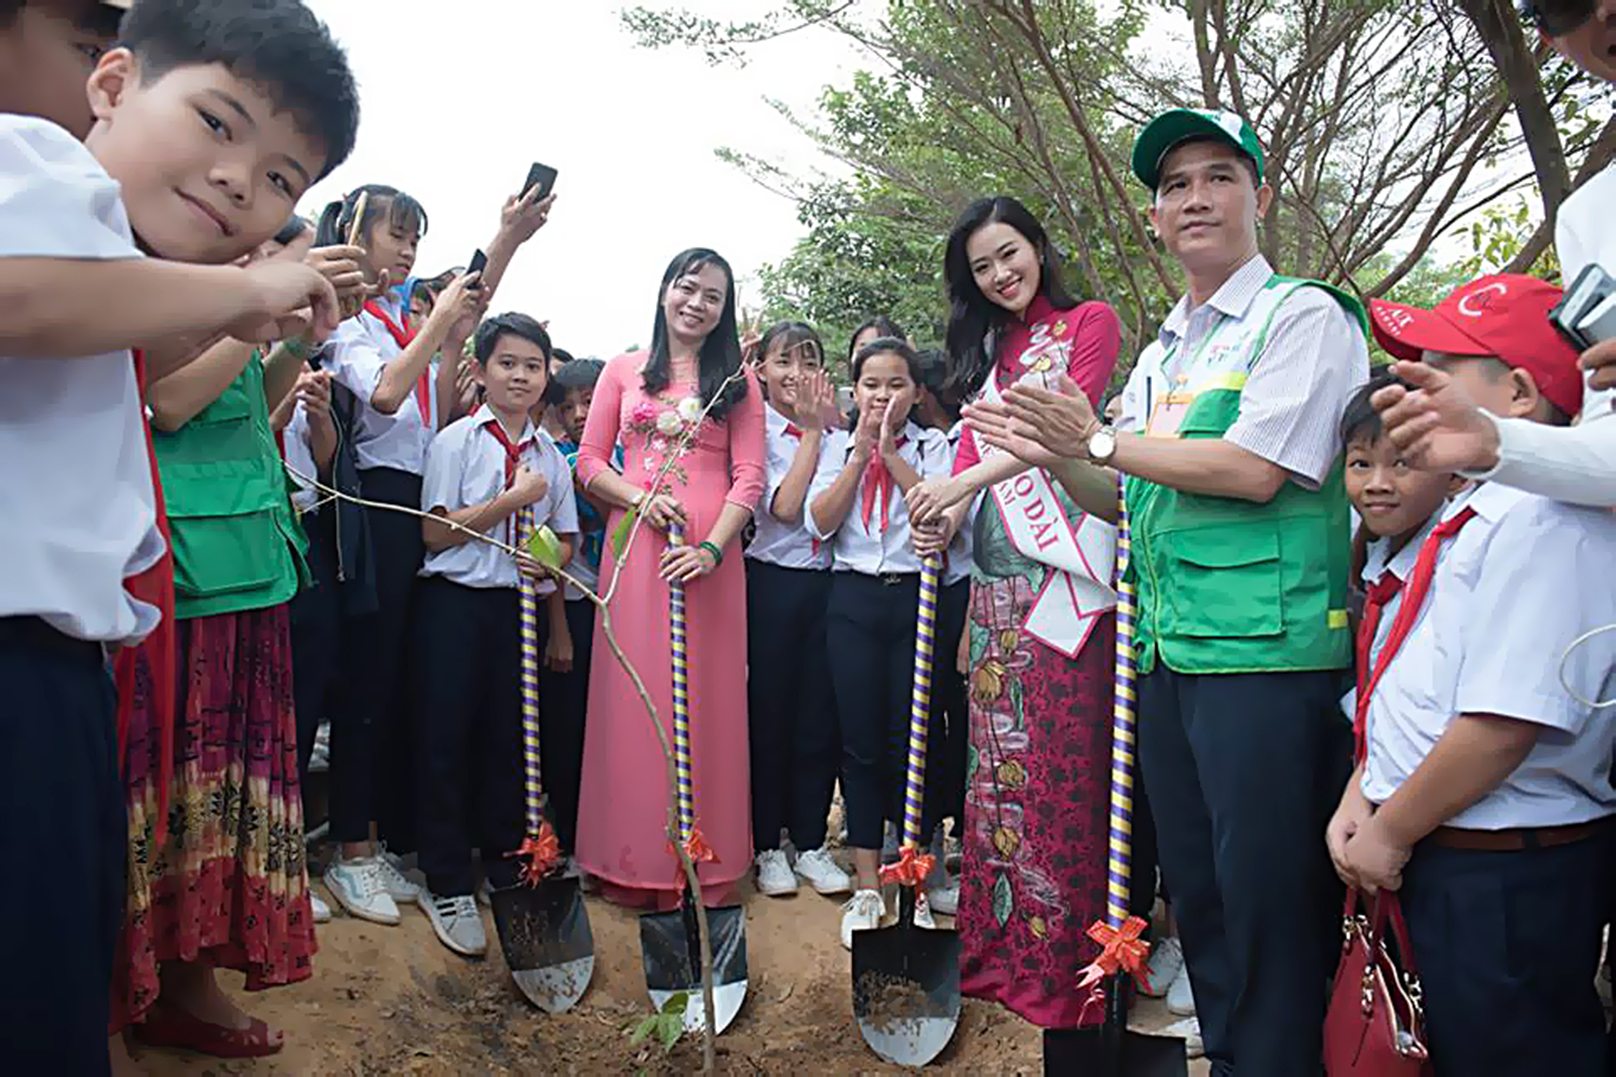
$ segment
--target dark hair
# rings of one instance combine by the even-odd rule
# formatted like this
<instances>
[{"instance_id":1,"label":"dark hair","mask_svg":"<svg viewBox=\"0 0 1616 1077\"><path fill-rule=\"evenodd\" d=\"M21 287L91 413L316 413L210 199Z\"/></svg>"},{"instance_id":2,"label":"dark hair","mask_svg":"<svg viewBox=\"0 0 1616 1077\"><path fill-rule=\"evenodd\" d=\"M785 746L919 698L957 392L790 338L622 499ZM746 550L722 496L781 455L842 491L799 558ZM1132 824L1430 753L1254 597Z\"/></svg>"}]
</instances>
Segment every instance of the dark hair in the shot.
<instances>
[{"instance_id":1,"label":"dark hair","mask_svg":"<svg viewBox=\"0 0 1616 1077\"><path fill-rule=\"evenodd\" d=\"M813 327L802 321L784 320L771 325L760 339L757 350L758 361L761 362L778 340L783 350L789 350L805 343L812 344L822 363L825 355L822 340L817 332Z\"/></svg>"},{"instance_id":2,"label":"dark hair","mask_svg":"<svg viewBox=\"0 0 1616 1077\"><path fill-rule=\"evenodd\" d=\"M867 360L879 354L892 353L903 358L912 381L920 386L922 374L920 357L904 338L884 336L872 340L857 351L851 362L851 377L856 386ZM856 429L860 417L856 403L851 412L852 425Z\"/></svg>"},{"instance_id":3,"label":"dark hair","mask_svg":"<svg viewBox=\"0 0 1616 1077\"><path fill-rule=\"evenodd\" d=\"M429 305L435 304L437 295L429 281L417 277L411 286L408 298L412 303L416 298L424 297Z\"/></svg>"},{"instance_id":4,"label":"dark hair","mask_svg":"<svg viewBox=\"0 0 1616 1077\"><path fill-rule=\"evenodd\" d=\"M290 219L273 238L273 241L285 246L293 242L312 226L309 220L299 215L294 214Z\"/></svg>"},{"instance_id":5,"label":"dark hair","mask_svg":"<svg viewBox=\"0 0 1616 1077\"><path fill-rule=\"evenodd\" d=\"M1170 145L1162 155L1162 161L1172 152L1185 146L1201 143L1215 144L1232 150L1245 166L1250 175L1255 188L1261 188L1263 181L1255 159L1241 148L1233 146L1226 140L1218 136L1198 134L1186 137ZM1160 170L1158 161L1158 170L1156 191L1160 189Z\"/></svg>"},{"instance_id":6,"label":"dark hair","mask_svg":"<svg viewBox=\"0 0 1616 1077\"><path fill-rule=\"evenodd\" d=\"M562 348L556 347L551 351L551 362L553 363L558 361L564 364L574 361L575 357L568 351Z\"/></svg>"},{"instance_id":7,"label":"dark hair","mask_svg":"<svg viewBox=\"0 0 1616 1077\"><path fill-rule=\"evenodd\" d=\"M544 326L526 313L509 312L484 319L477 328L473 340L473 353L480 366L486 366L502 336L511 335L525 340L539 347L546 360L546 384L541 396L542 403L557 403L561 395L553 380L548 375L548 362L553 352L552 342Z\"/></svg>"},{"instance_id":8,"label":"dark hair","mask_svg":"<svg viewBox=\"0 0 1616 1077\"><path fill-rule=\"evenodd\" d=\"M358 231L363 238L385 214L388 226L402 230L415 228L420 236L425 236L428 226L427 215L418 201L411 196L393 187L379 184L368 184L354 189L341 199L330 203L323 210L319 220L315 242L318 247L346 244L348 235L353 231L353 220L361 195L365 196L365 211Z\"/></svg>"},{"instance_id":9,"label":"dark hair","mask_svg":"<svg viewBox=\"0 0 1616 1077\"><path fill-rule=\"evenodd\" d=\"M676 255L668 265L658 291L652 346L641 379L647 394L655 395L667 388L671 377L671 357L664 302L668 288L683 276L711 264L723 271L727 280L725 299L718 323L703 341L698 354L698 390L704 407L718 398L709 415L715 421L722 420L733 406L745 396L747 384L743 378L729 385L719 397L720 387L742 367L742 357L737 328L734 275L728 262L710 248L691 248Z\"/></svg>"},{"instance_id":10,"label":"dark hair","mask_svg":"<svg viewBox=\"0 0 1616 1077\"><path fill-rule=\"evenodd\" d=\"M902 328L886 315L876 315L867 319L855 329L849 339L848 352L850 362L857 351L857 342L860 335L873 328L877 330L880 339L893 338L906 341L907 335Z\"/></svg>"},{"instance_id":11,"label":"dark hair","mask_svg":"<svg viewBox=\"0 0 1616 1077\"><path fill-rule=\"evenodd\" d=\"M949 379L950 365L946 353L938 349L925 349L917 352L919 362L920 374L918 381L921 386L936 395L941 395Z\"/></svg>"},{"instance_id":12,"label":"dark hair","mask_svg":"<svg viewBox=\"0 0 1616 1077\"><path fill-rule=\"evenodd\" d=\"M993 336L992 348L996 353L998 332L1011 318L1010 313L984 296L974 279L967 247L970 237L980 228L995 221L1013 227L1038 253L1040 268L1039 295L1045 296L1053 307L1063 311L1079 305L1063 286L1059 256L1040 223L1021 202L1006 196L979 199L968 206L954 224L946 244L944 271L951 302L951 312L946 334L947 349L953 360L953 377L961 399L972 397L980 390L998 357L989 351L989 335Z\"/></svg>"},{"instance_id":13,"label":"dark hair","mask_svg":"<svg viewBox=\"0 0 1616 1077\"><path fill-rule=\"evenodd\" d=\"M551 380L561 392L577 390L590 390L595 387L605 367L605 363L598 359L572 359L557 371Z\"/></svg>"},{"instance_id":14,"label":"dark hair","mask_svg":"<svg viewBox=\"0 0 1616 1077\"><path fill-rule=\"evenodd\" d=\"M1343 446L1356 437L1365 437L1372 443L1378 440L1382 433L1383 427L1379 413L1372 403L1371 397L1381 389L1396 385L1410 390L1414 388L1411 384L1383 370L1372 376L1368 382L1355 391L1346 403L1339 427L1341 441Z\"/></svg>"},{"instance_id":15,"label":"dark hair","mask_svg":"<svg viewBox=\"0 0 1616 1077\"><path fill-rule=\"evenodd\" d=\"M332 37L328 28L299 0L141 0L123 18L118 40L138 58L143 81L155 81L178 67L222 64L234 75L263 89L278 107L290 111L301 129L321 142L327 155L317 181L348 159L354 147L359 119L359 93L345 53Z\"/></svg>"},{"instance_id":16,"label":"dark hair","mask_svg":"<svg viewBox=\"0 0 1616 1077\"><path fill-rule=\"evenodd\" d=\"M72 10L72 23L75 28L108 39L116 37L124 11L106 3L80 4ZM27 5L27 0L0 0L0 29L9 26Z\"/></svg>"}]
</instances>

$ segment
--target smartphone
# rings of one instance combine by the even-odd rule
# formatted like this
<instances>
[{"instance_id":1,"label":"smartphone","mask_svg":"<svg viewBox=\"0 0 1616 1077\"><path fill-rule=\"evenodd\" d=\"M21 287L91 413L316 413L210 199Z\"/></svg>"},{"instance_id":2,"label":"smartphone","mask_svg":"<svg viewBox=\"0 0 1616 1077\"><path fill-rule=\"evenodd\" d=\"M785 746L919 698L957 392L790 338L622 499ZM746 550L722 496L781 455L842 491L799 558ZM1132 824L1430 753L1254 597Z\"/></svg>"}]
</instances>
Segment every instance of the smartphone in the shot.
<instances>
[{"instance_id":1,"label":"smartphone","mask_svg":"<svg viewBox=\"0 0 1616 1077\"><path fill-rule=\"evenodd\" d=\"M1578 351L1585 351L1604 340L1616 337L1616 281L1597 264L1590 264L1583 269L1565 292L1561 300L1549 313L1549 321Z\"/></svg>"},{"instance_id":2,"label":"smartphone","mask_svg":"<svg viewBox=\"0 0 1616 1077\"><path fill-rule=\"evenodd\" d=\"M475 273L481 273L485 270L487 262L487 256L483 250L477 249L471 259L466 271L468 274ZM480 280L477 287L481 286Z\"/></svg>"},{"instance_id":3,"label":"smartphone","mask_svg":"<svg viewBox=\"0 0 1616 1077\"><path fill-rule=\"evenodd\" d=\"M531 166L521 191L521 196L525 197L537 184L539 191L536 201L541 201L551 193L558 174L557 170L548 166L535 162Z\"/></svg>"}]
</instances>

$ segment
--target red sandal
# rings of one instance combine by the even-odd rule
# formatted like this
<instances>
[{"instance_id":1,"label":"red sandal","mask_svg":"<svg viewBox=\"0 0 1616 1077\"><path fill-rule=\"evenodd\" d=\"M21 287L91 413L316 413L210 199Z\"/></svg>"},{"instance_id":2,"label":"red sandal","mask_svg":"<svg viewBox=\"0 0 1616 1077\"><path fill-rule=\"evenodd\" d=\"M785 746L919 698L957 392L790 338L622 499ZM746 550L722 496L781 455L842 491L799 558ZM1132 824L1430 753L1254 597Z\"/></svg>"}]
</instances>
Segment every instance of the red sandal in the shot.
<instances>
[{"instance_id":1,"label":"red sandal","mask_svg":"<svg viewBox=\"0 0 1616 1077\"><path fill-rule=\"evenodd\" d=\"M134 1035L146 1046L186 1049L219 1058L232 1059L261 1057L277 1053L284 1047L284 1039L272 1039L273 1031L261 1020L254 1018L246 1029L234 1029L203 1021L185 1012L169 1007L133 1027Z\"/></svg>"}]
</instances>

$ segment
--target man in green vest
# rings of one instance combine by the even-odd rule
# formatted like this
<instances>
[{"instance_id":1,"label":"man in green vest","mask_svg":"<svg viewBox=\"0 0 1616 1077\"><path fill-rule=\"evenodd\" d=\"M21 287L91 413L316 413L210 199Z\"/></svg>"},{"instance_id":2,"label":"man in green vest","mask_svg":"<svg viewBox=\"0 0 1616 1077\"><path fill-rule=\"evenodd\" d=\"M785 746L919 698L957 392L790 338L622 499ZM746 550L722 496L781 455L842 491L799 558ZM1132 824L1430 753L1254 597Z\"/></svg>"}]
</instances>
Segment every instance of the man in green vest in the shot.
<instances>
[{"instance_id":1,"label":"man in green vest","mask_svg":"<svg viewBox=\"0 0 1616 1077\"><path fill-rule=\"evenodd\" d=\"M1346 605L1351 543L1337 429L1347 398L1368 376L1364 311L1358 301L1325 285L1278 276L1258 250L1256 225L1271 204L1260 145L1249 124L1233 113L1179 109L1162 114L1141 130L1132 155L1133 172L1155 194L1150 216L1165 246L1183 268L1189 286L1130 375L1115 428L1096 418L1083 393L1026 387L1009 390L1001 407L974 406L967 413L981 437L1056 472L1083 509L1116 520L1120 473L1133 536L1130 576L1137 590L1139 756L1208 1056L1215 1075L1301 1077L1318 1073L1329 958L1319 933L1332 896L1322 842L1329 796L1339 792L1349 767L1348 727L1336 704L1353 658Z\"/></svg>"}]
</instances>

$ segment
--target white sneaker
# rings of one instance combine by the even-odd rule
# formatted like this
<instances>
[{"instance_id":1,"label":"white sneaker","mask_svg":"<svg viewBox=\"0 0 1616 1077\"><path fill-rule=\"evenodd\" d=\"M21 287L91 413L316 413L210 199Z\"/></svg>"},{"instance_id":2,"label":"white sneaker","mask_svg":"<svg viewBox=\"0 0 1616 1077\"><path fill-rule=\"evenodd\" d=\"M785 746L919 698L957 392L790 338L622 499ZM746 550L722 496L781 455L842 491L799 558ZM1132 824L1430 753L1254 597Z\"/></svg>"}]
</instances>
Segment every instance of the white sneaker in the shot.
<instances>
[{"instance_id":1,"label":"white sneaker","mask_svg":"<svg viewBox=\"0 0 1616 1077\"><path fill-rule=\"evenodd\" d=\"M781 896L795 894L798 888L797 881L787 860L785 853L778 849L759 852L756 857L756 878L759 891L768 896Z\"/></svg>"},{"instance_id":2,"label":"white sneaker","mask_svg":"<svg viewBox=\"0 0 1616 1077\"><path fill-rule=\"evenodd\" d=\"M400 915L396 903L384 885L378 860L375 856L348 860L335 860L324 874L324 882L329 892L351 915L379 924L393 926L400 923Z\"/></svg>"},{"instance_id":3,"label":"white sneaker","mask_svg":"<svg viewBox=\"0 0 1616 1077\"><path fill-rule=\"evenodd\" d=\"M1145 983L1138 990L1147 997L1160 998L1167 995L1174 982L1183 974L1184 960L1180 941L1174 937L1168 937L1156 943L1152 949L1147 965Z\"/></svg>"},{"instance_id":4,"label":"white sneaker","mask_svg":"<svg viewBox=\"0 0 1616 1077\"><path fill-rule=\"evenodd\" d=\"M798 856L794 867L795 873L817 893L827 895L849 892L852 888L852 881L848 874L840 868L827 850L823 847L802 853Z\"/></svg>"},{"instance_id":5,"label":"white sneaker","mask_svg":"<svg viewBox=\"0 0 1616 1077\"><path fill-rule=\"evenodd\" d=\"M313 923L322 924L330 922L332 915L330 908L324 900L316 893L311 888L309 892Z\"/></svg>"},{"instance_id":6,"label":"white sneaker","mask_svg":"<svg viewBox=\"0 0 1616 1077\"><path fill-rule=\"evenodd\" d=\"M384 887L396 903L403 904L418 901L426 889L424 876L419 870L409 869L407 873L401 858L383 849L377 858L380 873Z\"/></svg>"},{"instance_id":7,"label":"white sneaker","mask_svg":"<svg viewBox=\"0 0 1616 1077\"><path fill-rule=\"evenodd\" d=\"M1167 991L1167 1007L1171 1013L1181 1016L1195 1015L1196 1011L1190 980L1186 967L1172 982Z\"/></svg>"},{"instance_id":8,"label":"white sneaker","mask_svg":"<svg viewBox=\"0 0 1616 1077\"><path fill-rule=\"evenodd\" d=\"M880 891L860 889L844 904L840 933L843 947L851 951L853 931L864 930L877 928L886 911Z\"/></svg>"},{"instance_id":9,"label":"white sneaker","mask_svg":"<svg viewBox=\"0 0 1616 1077\"><path fill-rule=\"evenodd\" d=\"M473 957L485 956L487 949L487 938L476 900L470 894L450 897L435 897L424 890L418 902L427 915L439 939L451 950L464 956Z\"/></svg>"},{"instance_id":10,"label":"white sneaker","mask_svg":"<svg viewBox=\"0 0 1616 1077\"><path fill-rule=\"evenodd\" d=\"M1185 1043L1187 1057L1191 1059L1203 1057L1205 1052L1198 1019L1193 1017L1172 1024L1161 1030L1163 1035L1183 1039Z\"/></svg>"},{"instance_id":11,"label":"white sneaker","mask_svg":"<svg viewBox=\"0 0 1616 1077\"><path fill-rule=\"evenodd\" d=\"M960 887L957 879L950 879L943 885L928 889L925 895L932 911L938 914L950 916L957 915Z\"/></svg>"},{"instance_id":12,"label":"white sneaker","mask_svg":"<svg viewBox=\"0 0 1616 1077\"><path fill-rule=\"evenodd\" d=\"M913 920L916 927L930 930L934 930L936 926L928 898L924 892L916 893L916 901Z\"/></svg>"}]
</instances>

